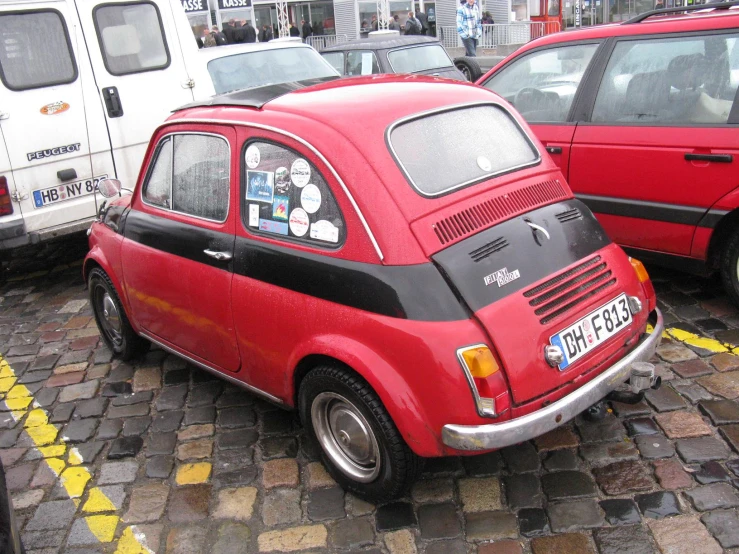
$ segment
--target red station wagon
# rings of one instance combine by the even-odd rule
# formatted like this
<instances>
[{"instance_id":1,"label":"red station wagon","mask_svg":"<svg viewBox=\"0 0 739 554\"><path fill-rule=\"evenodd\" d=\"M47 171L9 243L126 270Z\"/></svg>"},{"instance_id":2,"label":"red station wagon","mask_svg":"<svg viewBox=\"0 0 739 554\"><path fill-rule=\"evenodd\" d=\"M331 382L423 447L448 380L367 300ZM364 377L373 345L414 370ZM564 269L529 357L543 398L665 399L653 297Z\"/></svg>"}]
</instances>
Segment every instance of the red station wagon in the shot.
<instances>
[{"instance_id":1,"label":"red station wagon","mask_svg":"<svg viewBox=\"0 0 739 554\"><path fill-rule=\"evenodd\" d=\"M622 24L601 26L548 36L528 43L476 82L506 98L522 114L559 166L576 196L590 207L610 237L639 258L703 275L719 269L727 291L739 305L739 73L739 2L650 11Z\"/></svg>"},{"instance_id":2,"label":"red station wagon","mask_svg":"<svg viewBox=\"0 0 739 554\"><path fill-rule=\"evenodd\" d=\"M557 427L612 393L638 398L656 381L649 363L663 328L651 282L642 265L610 241L586 206L574 198L559 170L517 114L498 96L477 86L426 77L373 76L305 86L293 83L231 93L178 111L154 133L134 194L110 201L92 228L84 271L96 320L107 344L119 357L130 358L152 343L286 408L297 408L310 438L319 442L329 472L344 488L375 502L401 495L418 474L421 458L489 451L528 440ZM110 197L121 184L105 180L101 187ZM628 379L630 390L615 390Z\"/></svg>"}]
</instances>

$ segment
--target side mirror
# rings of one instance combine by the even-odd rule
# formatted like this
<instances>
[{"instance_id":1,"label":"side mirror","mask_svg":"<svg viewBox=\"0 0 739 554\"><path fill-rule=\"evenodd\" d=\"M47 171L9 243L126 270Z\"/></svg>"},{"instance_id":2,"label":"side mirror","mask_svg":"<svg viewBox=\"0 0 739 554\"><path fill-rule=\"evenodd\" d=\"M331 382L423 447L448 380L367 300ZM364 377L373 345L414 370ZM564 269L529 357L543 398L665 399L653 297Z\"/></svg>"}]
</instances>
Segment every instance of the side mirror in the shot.
<instances>
[{"instance_id":1,"label":"side mirror","mask_svg":"<svg viewBox=\"0 0 739 554\"><path fill-rule=\"evenodd\" d=\"M98 183L98 189L104 198L111 198L117 195L119 195L122 188L121 182L116 179L104 179Z\"/></svg>"}]
</instances>

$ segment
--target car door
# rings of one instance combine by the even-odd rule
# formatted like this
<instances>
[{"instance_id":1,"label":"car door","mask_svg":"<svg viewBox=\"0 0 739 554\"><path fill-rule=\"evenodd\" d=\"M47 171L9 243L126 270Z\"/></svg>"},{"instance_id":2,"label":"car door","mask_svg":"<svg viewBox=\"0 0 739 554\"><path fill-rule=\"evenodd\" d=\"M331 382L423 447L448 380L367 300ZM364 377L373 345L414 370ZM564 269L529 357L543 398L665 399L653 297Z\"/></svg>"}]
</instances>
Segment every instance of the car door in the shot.
<instances>
[{"instance_id":1,"label":"car door","mask_svg":"<svg viewBox=\"0 0 739 554\"><path fill-rule=\"evenodd\" d=\"M111 174L110 144L102 124L102 109L91 85L92 75L74 12L66 2L43 1L23 6L5 4L0 10L0 129L7 157L0 170L7 177L12 169L11 189L14 199L14 214L3 219L3 223L12 217L19 224L22 216L27 234L79 221L83 224L95 215L94 185L100 178ZM93 168L90 151L98 153L105 158Z\"/></svg>"},{"instance_id":2,"label":"car door","mask_svg":"<svg viewBox=\"0 0 739 554\"><path fill-rule=\"evenodd\" d=\"M689 255L696 226L713 203L739 185L739 144L736 125L728 122L739 82L739 34L736 30L718 33L693 33L674 36L623 37L613 43L608 63L604 64L591 114L577 127L572 147L569 182L576 195L588 204L613 240L622 245L672 254Z\"/></svg>"},{"instance_id":3,"label":"car door","mask_svg":"<svg viewBox=\"0 0 739 554\"><path fill-rule=\"evenodd\" d=\"M125 223L125 238L122 248L122 267L126 291L133 317L148 337L220 370L239 371L240 358L235 338L231 301L232 265L237 198L231 191L231 176L239 173L232 156L235 134L231 127L219 127L215 130L206 126L198 130L181 131L160 135L142 186L137 191Z\"/></svg>"},{"instance_id":4,"label":"car door","mask_svg":"<svg viewBox=\"0 0 739 554\"><path fill-rule=\"evenodd\" d=\"M564 174L568 179L570 149L576 126L569 117L584 78L601 46L601 42L559 44L523 53L515 57L480 84L502 96L516 108L526 120Z\"/></svg>"},{"instance_id":5,"label":"car door","mask_svg":"<svg viewBox=\"0 0 739 554\"><path fill-rule=\"evenodd\" d=\"M101 97L105 107L107 124L114 155L117 176L127 188L135 183L152 130L167 117L174 109L194 100L189 73L185 66L175 21L169 3L146 0L80 5L80 16ZM190 46L195 49L194 42Z\"/></svg>"}]
</instances>

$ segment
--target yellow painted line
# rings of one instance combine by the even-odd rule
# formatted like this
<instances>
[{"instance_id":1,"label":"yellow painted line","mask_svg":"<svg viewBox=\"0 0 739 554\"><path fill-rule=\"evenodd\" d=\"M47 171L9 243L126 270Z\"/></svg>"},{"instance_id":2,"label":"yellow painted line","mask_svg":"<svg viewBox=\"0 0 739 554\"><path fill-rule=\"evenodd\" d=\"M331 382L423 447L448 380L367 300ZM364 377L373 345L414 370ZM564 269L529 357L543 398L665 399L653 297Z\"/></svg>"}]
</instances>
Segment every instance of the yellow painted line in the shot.
<instances>
[{"instance_id":1,"label":"yellow painted line","mask_svg":"<svg viewBox=\"0 0 739 554\"><path fill-rule=\"evenodd\" d=\"M33 397L29 390L23 385L17 383L17 377L6 360L0 354L0 392L14 419L19 422L24 419L23 428L33 441L49 467L59 479L71 499L78 507L92 477L91 471L82 465L83 460L76 448L70 448L68 455L68 464L63 460L68 448L62 441L57 428L49 422L48 413L36 404L32 405ZM82 509L82 512L96 514L83 516L91 532L100 542L111 543L115 540L115 532L121 520L120 516L113 514L99 514L103 512L115 512L116 508L112 501L97 487L92 487L88 492L88 497ZM135 533L130 527L126 527L116 545L116 554L153 554L152 550L145 546L145 537L140 533Z\"/></svg>"},{"instance_id":2,"label":"yellow painted line","mask_svg":"<svg viewBox=\"0 0 739 554\"><path fill-rule=\"evenodd\" d=\"M700 348L716 353L723 353L731 350L718 340L705 337L679 329L671 328L666 330L670 337L682 343Z\"/></svg>"}]
</instances>

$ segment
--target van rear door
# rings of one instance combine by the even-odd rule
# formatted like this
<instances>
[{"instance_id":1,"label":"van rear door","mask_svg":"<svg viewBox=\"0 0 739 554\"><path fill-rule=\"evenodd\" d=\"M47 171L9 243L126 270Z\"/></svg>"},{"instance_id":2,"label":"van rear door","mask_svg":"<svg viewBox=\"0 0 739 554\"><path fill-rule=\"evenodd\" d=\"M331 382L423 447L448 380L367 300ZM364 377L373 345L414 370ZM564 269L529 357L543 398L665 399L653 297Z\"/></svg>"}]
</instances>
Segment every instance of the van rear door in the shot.
<instances>
[{"instance_id":1,"label":"van rear door","mask_svg":"<svg viewBox=\"0 0 739 554\"><path fill-rule=\"evenodd\" d=\"M95 214L93 196L95 178L106 173L102 167L99 174L93 172L90 157L91 141L101 137L91 138L86 129L86 119L94 118L95 102L86 110L82 84L91 78L84 51L80 52L75 15L66 2L52 1L28 3L28 9L18 9L18 5L3 4L0 10L0 129L7 152L7 165L0 168L5 173L12 169L13 214L0 217L0 227L13 227L13 237L3 236L2 248L20 246L44 234L52 236L62 228L78 225L81 231ZM109 153L109 144L103 136L104 143L92 145L94 149Z\"/></svg>"},{"instance_id":2,"label":"van rear door","mask_svg":"<svg viewBox=\"0 0 739 554\"><path fill-rule=\"evenodd\" d=\"M126 188L133 188L152 132L174 109L194 100L189 75L186 69L175 22L176 14L167 0L136 0L121 2L106 2L91 6L87 3L80 3L78 8L87 45L104 108L118 177ZM198 50L191 34L183 38L193 51Z\"/></svg>"}]
</instances>

